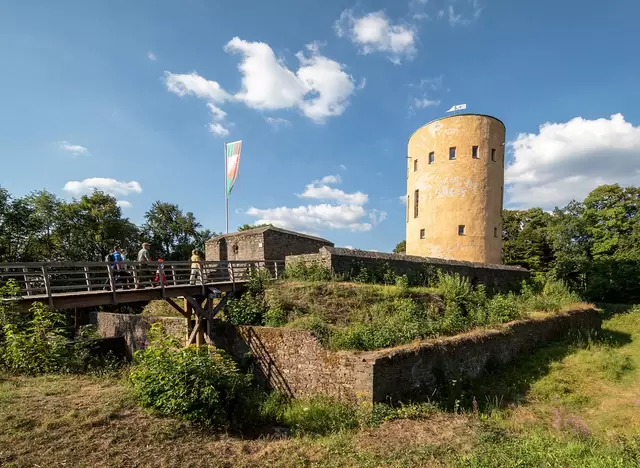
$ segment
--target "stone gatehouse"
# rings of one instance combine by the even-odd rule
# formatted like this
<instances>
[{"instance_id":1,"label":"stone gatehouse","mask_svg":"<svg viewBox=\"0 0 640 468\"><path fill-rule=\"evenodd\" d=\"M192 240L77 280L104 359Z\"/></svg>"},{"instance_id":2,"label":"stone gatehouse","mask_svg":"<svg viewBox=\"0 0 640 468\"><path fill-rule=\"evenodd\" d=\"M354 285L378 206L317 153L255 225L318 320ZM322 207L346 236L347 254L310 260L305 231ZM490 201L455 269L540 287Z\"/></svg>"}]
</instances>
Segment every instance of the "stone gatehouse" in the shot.
<instances>
[{"instance_id":1,"label":"stone gatehouse","mask_svg":"<svg viewBox=\"0 0 640 468\"><path fill-rule=\"evenodd\" d=\"M325 239L279 228L274 226L264 226L258 228L221 235L209 240L206 244L206 259L210 261L240 260L285 261L285 256L316 253L323 247L334 247L333 243Z\"/></svg>"}]
</instances>

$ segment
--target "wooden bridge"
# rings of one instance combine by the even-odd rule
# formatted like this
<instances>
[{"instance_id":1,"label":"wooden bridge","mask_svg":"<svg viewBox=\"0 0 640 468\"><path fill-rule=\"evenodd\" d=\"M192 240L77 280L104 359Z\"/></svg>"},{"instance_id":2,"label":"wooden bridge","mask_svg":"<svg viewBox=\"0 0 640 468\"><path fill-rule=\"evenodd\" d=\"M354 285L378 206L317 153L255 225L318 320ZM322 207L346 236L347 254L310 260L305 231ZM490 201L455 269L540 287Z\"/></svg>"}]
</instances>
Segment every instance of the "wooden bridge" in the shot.
<instances>
[{"instance_id":1,"label":"wooden bridge","mask_svg":"<svg viewBox=\"0 0 640 468\"><path fill-rule=\"evenodd\" d=\"M92 307L188 296L206 296L212 293L233 292L243 289L251 270L266 269L272 278L277 278L283 274L284 262L274 261L198 261L198 268L192 268L192 262L167 262L122 262L118 263L96 262L34 263L13 264L0 263L0 287L12 280L20 289L19 295L3 299L30 305L34 302L41 302L55 309Z\"/></svg>"},{"instance_id":2,"label":"wooden bridge","mask_svg":"<svg viewBox=\"0 0 640 468\"><path fill-rule=\"evenodd\" d=\"M121 262L117 263L97 262L33 263L14 264L0 263L0 286L12 283L19 288L19 294L2 298L3 301L9 301L24 309L28 309L35 302L43 303L54 309L60 310L113 305L154 300L164 300L185 317L189 327L188 343L202 344L210 336L210 323L230 297L243 290L252 271L266 270L271 278L278 279L284 273L284 261L200 261L194 269L192 262L168 262ZM174 302L174 298L183 298L183 307Z\"/></svg>"}]
</instances>

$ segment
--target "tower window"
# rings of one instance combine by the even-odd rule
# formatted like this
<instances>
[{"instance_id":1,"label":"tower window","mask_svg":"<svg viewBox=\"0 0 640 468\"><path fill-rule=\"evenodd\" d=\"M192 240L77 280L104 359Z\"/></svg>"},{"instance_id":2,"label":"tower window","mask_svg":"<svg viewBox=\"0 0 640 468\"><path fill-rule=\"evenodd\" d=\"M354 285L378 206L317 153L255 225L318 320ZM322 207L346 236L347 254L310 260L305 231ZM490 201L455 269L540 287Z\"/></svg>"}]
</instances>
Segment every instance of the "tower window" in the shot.
<instances>
[{"instance_id":1,"label":"tower window","mask_svg":"<svg viewBox=\"0 0 640 468\"><path fill-rule=\"evenodd\" d=\"M435 160L435 154L434 152L430 152L429 155L429 164L433 164Z\"/></svg>"},{"instance_id":2,"label":"tower window","mask_svg":"<svg viewBox=\"0 0 640 468\"><path fill-rule=\"evenodd\" d=\"M413 170L414 172L417 171L418 165L418 160L416 159L415 158L413 166Z\"/></svg>"},{"instance_id":3,"label":"tower window","mask_svg":"<svg viewBox=\"0 0 640 468\"><path fill-rule=\"evenodd\" d=\"M455 160L456 158L456 147L450 147L449 150L449 160Z\"/></svg>"},{"instance_id":4,"label":"tower window","mask_svg":"<svg viewBox=\"0 0 640 468\"><path fill-rule=\"evenodd\" d=\"M414 195L414 218L416 218L418 217L419 209L419 190L415 190Z\"/></svg>"},{"instance_id":5,"label":"tower window","mask_svg":"<svg viewBox=\"0 0 640 468\"><path fill-rule=\"evenodd\" d=\"M497 233L498 235L497 231L497 227L494 227L494 237L496 238L498 237Z\"/></svg>"},{"instance_id":6,"label":"tower window","mask_svg":"<svg viewBox=\"0 0 640 468\"><path fill-rule=\"evenodd\" d=\"M425 239L425 229L421 229L420 232L420 239Z\"/></svg>"},{"instance_id":7,"label":"tower window","mask_svg":"<svg viewBox=\"0 0 640 468\"><path fill-rule=\"evenodd\" d=\"M461 236L465 235L465 225L459 225L458 228L458 235Z\"/></svg>"},{"instance_id":8,"label":"tower window","mask_svg":"<svg viewBox=\"0 0 640 468\"><path fill-rule=\"evenodd\" d=\"M495 162L496 161L495 156L496 151L493 147L491 150L491 160Z\"/></svg>"},{"instance_id":9,"label":"tower window","mask_svg":"<svg viewBox=\"0 0 640 468\"><path fill-rule=\"evenodd\" d=\"M479 159L478 150L478 146L472 146L472 158L475 159Z\"/></svg>"}]
</instances>

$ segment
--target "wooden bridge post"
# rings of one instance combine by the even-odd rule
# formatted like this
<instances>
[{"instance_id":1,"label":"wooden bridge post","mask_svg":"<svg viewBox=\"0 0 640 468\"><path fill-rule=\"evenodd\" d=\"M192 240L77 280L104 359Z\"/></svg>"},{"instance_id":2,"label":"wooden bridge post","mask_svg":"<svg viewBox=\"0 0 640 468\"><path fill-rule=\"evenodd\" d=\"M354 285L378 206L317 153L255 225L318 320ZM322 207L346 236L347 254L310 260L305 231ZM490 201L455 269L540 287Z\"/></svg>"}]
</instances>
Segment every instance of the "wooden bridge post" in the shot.
<instances>
[{"instance_id":1,"label":"wooden bridge post","mask_svg":"<svg viewBox=\"0 0 640 468\"><path fill-rule=\"evenodd\" d=\"M27 267L23 267L23 272L25 273L24 278L25 284L25 288L28 296L32 294L31 287L31 283L29 280L27 273L28 273L28 269Z\"/></svg>"},{"instance_id":2,"label":"wooden bridge post","mask_svg":"<svg viewBox=\"0 0 640 468\"><path fill-rule=\"evenodd\" d=\"M187 298L185 296L184 301L184 309L186 313L187 319L187 326L186 345L188 346L190 343L190 337L193 330L192 324L191 321L193 309Z\"/></svg>"},{"instance_id":3,"label":"wooden bridge post","mask_svg":"<svg viewBox=\"0 0 640 468\"><path fill-rule=\"evenodd\" d=\"M48 299L49 307L53 308L53 300L52 293L50 285L50 279L49 279L46 266L43 265L41 268L42 273L45 287L46 295L47 293Z\"/></svg>"},{"instance_id":4,"label":"wooden bridge post","mask_svg":"<svg viewBox=\"0 0 640 468\"><path fill-rule=\"evenodd\" d=\"M116 290L115 285L113 270L111 269L111 265L107 263L108 278L112 294L112 300L114 305L117 304Z\"/></svg>"},{"instance_id":5,"label":"wooden bridge post","mask_svg":"<svg viewBox=\"0 0 640 468\"><path fill-rule=\"evenodd\" d=\"M83 268L84 272L85 282L87 286L87 290L90 291L91 291L91 284L89 274L89 267L85 266Z\"/></svg>"}]
</instances>

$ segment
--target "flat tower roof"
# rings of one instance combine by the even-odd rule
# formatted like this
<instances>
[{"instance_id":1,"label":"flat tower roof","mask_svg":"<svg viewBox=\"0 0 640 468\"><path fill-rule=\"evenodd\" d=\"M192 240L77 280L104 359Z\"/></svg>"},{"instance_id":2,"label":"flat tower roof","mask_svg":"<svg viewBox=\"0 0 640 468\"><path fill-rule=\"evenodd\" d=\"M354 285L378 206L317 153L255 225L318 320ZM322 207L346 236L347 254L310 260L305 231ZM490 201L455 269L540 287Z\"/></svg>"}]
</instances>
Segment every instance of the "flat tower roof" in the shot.
<instances>
[{"instance_id":1,"label":"flat tower roof","mask_svg":"<svg viewBox=\"0 0 640 468\"><path fill-rule=\"evenodd\" d=\"M453 115L445 116L432 120L425 124L421 126L412 133L409 138L408 141L421 129L435 122L442 120L459 117L466 116L477 116L490 118L495 120L501 123L506 131L506 125L501 120L496 117L487 114L469 113L465 113L463 114L457 114Z\"/></svg>"}]
</instances>

